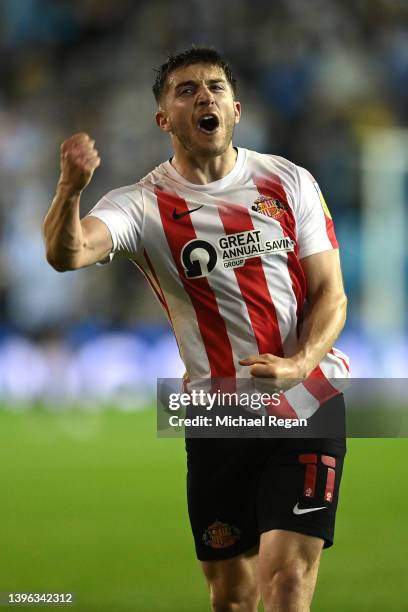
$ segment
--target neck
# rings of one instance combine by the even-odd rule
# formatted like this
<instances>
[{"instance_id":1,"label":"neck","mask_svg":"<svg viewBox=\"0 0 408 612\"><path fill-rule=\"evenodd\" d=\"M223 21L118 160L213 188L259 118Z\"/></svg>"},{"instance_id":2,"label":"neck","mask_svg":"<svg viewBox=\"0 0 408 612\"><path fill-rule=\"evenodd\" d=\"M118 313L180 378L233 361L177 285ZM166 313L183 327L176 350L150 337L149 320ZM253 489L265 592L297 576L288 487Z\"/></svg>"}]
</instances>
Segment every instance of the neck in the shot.
<instances>
[{"instance_id":1,"label":"neck","mask_svg":"<svg viewBox=\"0 0 408 612\"><path fill-rule=\"evenodd\" d=\"M184 150L180 151L175 150L175 154L171 161L172 165L183 178L192 183L204 185L222 178L228 174L233 168L235 164L237 156L237 150L230 144L227 150L219 156L211 157L193 156Z\"/></svg>"}]
</instances>

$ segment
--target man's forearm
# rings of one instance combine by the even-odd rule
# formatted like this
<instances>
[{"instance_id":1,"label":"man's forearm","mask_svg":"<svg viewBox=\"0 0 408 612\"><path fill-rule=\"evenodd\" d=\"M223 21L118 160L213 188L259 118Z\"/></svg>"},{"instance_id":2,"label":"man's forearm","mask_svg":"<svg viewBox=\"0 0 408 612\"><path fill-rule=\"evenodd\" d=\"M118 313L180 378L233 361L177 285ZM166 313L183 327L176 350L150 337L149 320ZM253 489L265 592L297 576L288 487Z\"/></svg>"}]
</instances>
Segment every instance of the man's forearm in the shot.
<instances>
[{"instance_id":1,"label":"man's forearm","mask_svg":"<svg viewBox=\"0 0 408 612\"><path fill-rule=\"evenodd\" d=\"M58 270L66 270L72 269L78 256L83 248L84 241L82 228L80 220L80 193L77 191L73 191L71 187L63 183L59 182L57 186L57 191L50 208L46 216L43 227L46 246L46 251L47 259L52 266Z\"/></svg>"},{"instance_id":2,"label":"man's forearm","mask_svg":"<svg viewBox=\"0 0 408 612\"><path fill-rule=\"evenodd\" d=\"M95 142L87 133L77 133L66 140L61 146L61 173L55 196L44 222L44 232L47 260L55 269L61 271L74 269L79 266L80 257L86 247L83 230L80 218L80 194L90 181L94 171L100 164L98 153L94 146Z\"/></svg>"},{"instance_id":3,"label":"man's forearm","mask_svg":"<svg viewBox=\"0 0 408 612\"><path fill-rule=\"evenodd\" d=\"M323 290L314 296L314 299L310 306L303 323L297 351L293 357L298 363L305 377L316 367L321 360L331 349L344 326L346 318L347 303L347 299L344 293L338 293L334 294L330 291Z\"/></svg>"}]
</instances>

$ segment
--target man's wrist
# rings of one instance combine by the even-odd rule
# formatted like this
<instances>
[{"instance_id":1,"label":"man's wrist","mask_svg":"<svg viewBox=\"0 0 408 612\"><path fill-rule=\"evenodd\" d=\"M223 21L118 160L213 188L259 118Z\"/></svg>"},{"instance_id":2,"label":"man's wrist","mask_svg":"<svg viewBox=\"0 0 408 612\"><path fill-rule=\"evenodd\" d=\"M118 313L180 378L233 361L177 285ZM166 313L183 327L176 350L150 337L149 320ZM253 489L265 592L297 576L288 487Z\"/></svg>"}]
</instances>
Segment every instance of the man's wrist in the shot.
<instances>
[{"instance_id":1,"label":"man's wrist","mask_svg":"<svg viewBox=\"0 0 408 612\"><path fill-rule=\"evenodd\" d=\"M299 372L299 376L303 379L307 378L312 371L313 371L317 364L312 363L310 359L307 356L303 350L298 352L290 358L295 362L296 367L297 367Z\"/></svg>"},{"instance_id":2,"label":"man's wrist","mask_svg":"<svg viewBox=\"0 0 408 612\"><path fill-rule=\"evenodd\" d=\"M65 199L69 199L81 197L82 189L79 189L66 180L60 178L57 184L57 194Z\"/></svg>"}]
</instances>

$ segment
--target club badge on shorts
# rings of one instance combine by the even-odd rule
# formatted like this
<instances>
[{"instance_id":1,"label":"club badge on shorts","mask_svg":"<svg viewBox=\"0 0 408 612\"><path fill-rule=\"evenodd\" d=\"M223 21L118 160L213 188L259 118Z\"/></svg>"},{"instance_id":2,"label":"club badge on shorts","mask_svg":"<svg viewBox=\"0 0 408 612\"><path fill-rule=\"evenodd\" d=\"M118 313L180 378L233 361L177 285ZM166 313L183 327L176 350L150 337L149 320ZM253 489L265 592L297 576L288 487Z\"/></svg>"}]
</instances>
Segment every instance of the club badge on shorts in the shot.
<instances>
[{"instance_id":1,"label":"club badge on shorts","mask_svg":"<svg viewBox=\"0 0 408 612\"><path fill-rule=\"evenodd\" d=\"M203 535L203 540L205 544L215 549L219 549L226 548L233 545L240 539L241 531L237 528L217 520L207 528Z\"/></svg>"},{"instance_id":2,"label":"club badge on shorts","mask_svg":"<svg viewBox=\"0 0 408 612\"><path fill-rule=\"evenodd\" d=\"M284 204L280 200L263 195L259 195L259 197L255 201L252 207L252 210L272 218L278 218L285 212L286 208Z\"/></svg>"}]
</instances>

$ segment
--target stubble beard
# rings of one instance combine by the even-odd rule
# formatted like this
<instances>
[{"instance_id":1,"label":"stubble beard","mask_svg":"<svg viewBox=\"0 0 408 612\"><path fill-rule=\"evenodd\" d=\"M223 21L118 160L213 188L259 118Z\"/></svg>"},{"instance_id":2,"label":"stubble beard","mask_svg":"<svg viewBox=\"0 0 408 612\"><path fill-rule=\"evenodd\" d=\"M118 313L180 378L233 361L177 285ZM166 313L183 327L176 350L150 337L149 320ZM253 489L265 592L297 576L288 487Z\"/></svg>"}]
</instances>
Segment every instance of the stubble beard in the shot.
<instances>
[{"instance_id":1,"label":"stubble beard","mask_svg":"<svg viewBox=\"0 0 408 612\"><path fill-rule=\"evenodd\" d=\"M204 145L200 144L188 128L181 127L177 128L173 127L172 134L173 138L177 138L187 153L194 157L206 157L211 158L219 156L226 152L229 147L233 137L235 126L235 116L233 112L230 112L225 118L224 136L221 142L217 142L217 135L214 140L209 140L208 144Z\"/></svg>"}]
</instances>

